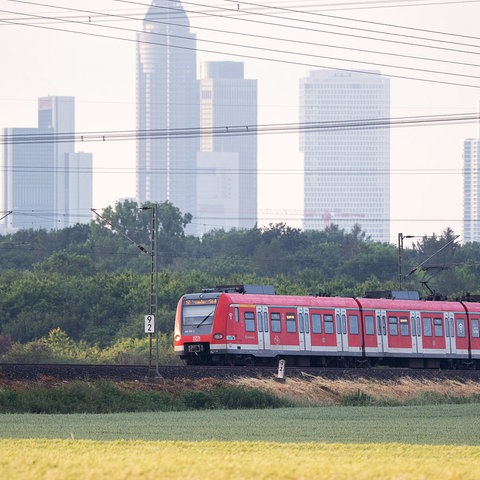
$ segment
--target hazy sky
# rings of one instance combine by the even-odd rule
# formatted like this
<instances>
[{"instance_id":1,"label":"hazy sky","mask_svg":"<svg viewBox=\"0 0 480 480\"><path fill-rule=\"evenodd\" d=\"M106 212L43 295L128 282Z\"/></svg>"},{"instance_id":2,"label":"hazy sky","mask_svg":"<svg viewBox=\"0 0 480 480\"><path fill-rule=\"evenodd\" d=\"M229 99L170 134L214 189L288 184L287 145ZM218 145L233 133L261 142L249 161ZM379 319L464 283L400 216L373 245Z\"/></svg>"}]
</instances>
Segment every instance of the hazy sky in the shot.
<instances>
[{"instance_id":1,"label":"hazy sky","mask_svg":"<svg viewBox=\"0 0 480 480\"><path fill-rule=\"evenodd\" d=\"M380 0L267 0L256 3L215 0L208 2L181 2L190 17L191 29L197 34L198 60L244 60L246 78L258 78L259 94L258 125L298 122L298 81L314 68L375 69L391 77L391 118L475 114L480 96L480 37L478 28L480 1ZM76 132L135 131L135 31L140 30L149 2L108 0L47 0L43 3L12 0L0 0L0 127L37 127L37 97L49 95L71 95L76 97ZM408 235L440 234L447 226L462 234L462 152L464 139L478 136L477 122L444 122L440 127L428 122L413 126L397 126L391 129L391 238L383 240L396 242L398 231ZM259 227L282 221L299 228L303 205L302 157L299 152L298 131L287 134L267 134L259 136ZM113 141L107 136L107 141L78 143L75 149L94 153L94 208L101 209L122 198L135 196L135 139Z\"/></svg>"}]
</instances>

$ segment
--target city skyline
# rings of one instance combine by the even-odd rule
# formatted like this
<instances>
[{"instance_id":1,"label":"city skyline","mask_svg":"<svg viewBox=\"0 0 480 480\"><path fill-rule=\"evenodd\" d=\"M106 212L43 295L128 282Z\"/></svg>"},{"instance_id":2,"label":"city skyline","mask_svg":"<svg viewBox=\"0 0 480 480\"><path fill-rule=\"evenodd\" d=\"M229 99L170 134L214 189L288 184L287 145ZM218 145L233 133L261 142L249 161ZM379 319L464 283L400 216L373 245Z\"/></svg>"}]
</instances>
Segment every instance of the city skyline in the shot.
<instances>
[{"instance_id":1,"label":"city skyline","mask_svg":"<svg viewBox=\"0 0 480 480\"><path fill-rule=\"evenodd\" d=\"M283 8L269 1L264 9L242 2L239 11L227 2L213 2L208 13L189 3L185 6L192 30L197 38L197 62L224 60L245 61L245 77L258 79L259 126L298 125L298 80L314 67L350 69L371 68L370 63L396 64L400 68L382 67L382 73L391 79L391 118L436 117L476 112L479 89L463 86L468 83L478 86L477 71L467 50L476 52L476 21L480 8L474 4L384 6L370 7L361 1L347 6L331 4L328 8L305 4L302 15L290 11L300 9L291 2ZM147 1L129 7L118 2L87 0L83 2L72 1L70 7L81 9L73 16L80 26L61 22L71 14L61 1L52 1L50 9L2 1L2 6L16 14L4 14L0 36L15 52L0 52L6 75L0 76L0 128L28 125L32 105L40 94L75 94L77 101L77 131L82 132L126 132L135 130L135 58L136 34L148 9ZM462 152L464 139L475 135L475 122L456 121L439 126L430 123L408 127L396 126L392 130L391 236L383 241L396 242L397 231L410 235L439 234L449 226L462 233ZM271 132L259 136L258 153L259 227L282 221L293 226L301 226L303 192L302 163L299 152L298 129L278 135ZM135 197L135 140L91 142L82 149L94 152L94 207L104 208L119 199ZM356 48L380 51L386 44L358 38L359 30L346 30L347 26L367 29L389 31L389 40L393 40L393 34L406 34L388 47L391 54L416 56L410 59L354 53ZM134 29L129 33L107 30L108 22L99 15L82 15L81 11L136 16L138 21L120 20L109 24ZM415 37L410 43L421 43L419 37L436 37L430 43L451 48L419 51L406 45L408 35ZM57 22L42 22L37 17L35 28L32 15L59 16ZM441 57L446 63L427 64L420 56ZM279 50L278 54L252 51L252 45ZM413 68L446 72L442 75L421 73ZM237 35L235 43L229 34L205 29L230 30ZM453 52L454 41L472 46L457 46L463 53ZM345 51L332 50L327 43L345 47ZM342 30L349 33L344 39L338 35ZM238 37L240 31L248 32L248 37ZM92 31L99 36L86 36ZM363 60L364 66L353 62ZM253 21L241 23L241 18ZM455 72L462 76L447 76ZM335 30L335 38L328 31ZM275 19L263 15L276 15Z\"/></svg>"}]
</instances>

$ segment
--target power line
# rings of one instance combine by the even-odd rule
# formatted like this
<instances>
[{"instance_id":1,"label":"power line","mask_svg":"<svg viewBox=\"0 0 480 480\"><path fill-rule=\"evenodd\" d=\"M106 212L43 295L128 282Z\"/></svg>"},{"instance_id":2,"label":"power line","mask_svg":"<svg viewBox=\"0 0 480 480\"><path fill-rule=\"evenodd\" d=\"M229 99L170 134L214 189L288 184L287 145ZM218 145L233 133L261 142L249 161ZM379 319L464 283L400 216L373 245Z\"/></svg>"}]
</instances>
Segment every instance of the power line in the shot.
<instances>
[{"instance_id":1,"label":"power line","mask_svg":"<svg viewBox=\"0 0 480 480\"><path fill-rule=\"evenodd\" d=\"M206 27L194 26L195 30L201 30L218 33L227 34L231 34L245 37L279 41L287 43L293 43L296 45L302 45L320 47L325 47L350 51L355 52L370 53L374 54L434 62L445 63L465 66L480 67L480 64L464 62L412 55L401 54L392 52L384 52L366 49L306 41L298 39L293 40L279 37L240 32L234 32L230 30L224 30ZM66 10L77 12L84 12L83 16L75 18L84 18L85 14L110 18L118 20L138 20L130 16L95 12L94 11L82 10L65 7L56 7ZM337 60L347 61L347 59L336 59L333 57L324 57L317 55L309 55L296 52L288 52L276 49L268 49L250 46L245 48L254 48L281 53L285 53ZM169 21L162 21L158 19L153 23L174 26L184 27L184 25L173 23L169 18ZM443 74L465 76L457 74L441 71L443 72L432 71L424 69L417 69L420 71ZM393 68L407 68L394 65L377 64L370 62L363 62L367 64L381 66L390 66ZM199 41L222 44L230 46L233 43L225 42L212 41L200 39ZM55 17L55 20L72 21L72 17ZM410 29L412 27L397 26L397 28ZM33 3L19 0L11 0L22 3ZM468 36L458 35L460 37L477 38ZM426 30L433 33L441 33L436 31ZM180 39L185 37L172 35ZM418 70L409 66L407 69ZM164 35L152 32L153 35ZM44 6L46 4L34 3L40 5ZM121 29L123 30L132 31L131 29ZM457 35L450 33L444 35ZM52 17L40 17L43 19ZM160 13L159 17L164 17ZM131 3L139 3L137 2L128 2ZM355 19L348 19L353 21Z\"/></svg>"},{"instance_id":2,"label":"power line","mask_svg":"<svg viewBox=\"0 0 480 480\"><path fill-rule=\"evenodd\" d=\"M268 57L261 57L244 54L238 54L231 52L221 52L212 50L176 45L171 45L175 48L191 50L196 50L209 53L224 54L235 57L259 59L293 65L307 66L317 68L333 68L328 66L283 59L281 60ZM91 36L97 37L114 39L132 42L136 40L88 32L82 32L41 25L26 24L5 20L1 20L5 23L10 24L18 24L33 27ZM445 84L449 85L462 86L477 88L477 85L458 83L440 80L411 77L400 75L389 74L389 77ZM316 58L325 58L335 61L335 60L346 61L343 59L338 59L331 57L297 53L273 49L269 49L277 53L296 55L304 55ZM449 72L441 72L424 69L417 69L426 73L444 74L458 76L464 76L461 74L456 74ZM68 23L73 23L92 26L90 22L84 22L65 20ZM354 72L359 72L357 70L336 67L335 70ZM24 2L20 0L11 0L20 3L26 3L46 6L45 5L32 2ZM408 70L413 68L390 65L391 68L396 68ZM158 45L166 45L162 43L150 42L143 40L142 43ZM269 50L260 47L250 46L243 46L250 49ZM126 29L118 27L102 27L105 28L113 28L119 30L133 31L130 29ZM360 72L375 75L380 75L380 72L368 72L360 71ZM352 60L354 62L366 64L372 64L371 62L367 62ZM224 41L223 44L230 46L238 46ZM213 43L222 43L213 41L199 39L202 41ZM137 2L126 2L126 0L114 0L126 3L139 3ZM34 15L39 18L48 19L49 17ZM472 75L466 75L466 77L479 78ZM164 35L157 32L154 33L158 35ZM14 13L25 14L17 12L9 12ZM474 53L472 52L461 52L464 53ZM383 64L376 64L378 65L387 66ZM185 37L178 36L180 39Z\"/></svg>"},{"instance_id":3,"label":"power line","mask_svg":"<svg viewBox=\"0 0 480 480\"><path fill-rule=\"evenodd\" d=\"M477 123L480 119L480 113L466 113L462 114L454 114L389 118L309 122L297 123L254 125L237 125L202 128L184 128L140 130L86 132L47 133L29 134L6 134L0 135L0 144L32 144L78 142L82 143L127 140L145 140L160 139L236 136L295 133L300 132L335 132L355 130L365 130L383 128L446 125L470 123Z\"/></svg>"}]
</instances>

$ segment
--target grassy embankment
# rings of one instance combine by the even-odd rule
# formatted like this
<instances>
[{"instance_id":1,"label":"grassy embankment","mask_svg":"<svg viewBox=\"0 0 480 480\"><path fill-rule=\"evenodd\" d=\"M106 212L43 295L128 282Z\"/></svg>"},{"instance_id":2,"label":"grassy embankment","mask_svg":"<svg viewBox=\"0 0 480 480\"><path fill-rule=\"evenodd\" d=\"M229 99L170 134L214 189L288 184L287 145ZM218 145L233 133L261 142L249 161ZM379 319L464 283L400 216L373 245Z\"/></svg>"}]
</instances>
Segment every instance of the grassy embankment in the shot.
<instances>
[{"instance_id":1,"label":"grassy embankment","mask_svg":"<svg viewBox=\"0 0 480 480\"><path fill-rule=\"evenodd\" d=\"M427 381L403 377L397 380L380 382L366 379L348 380L329 380L319 377L303 379L289 378L283 384L271 379L248 378L225 381L206 379L194 381L178 380L165 380L159 383L131 382L114 383L105 381L89 382L59 382L49 378L39 382L0 382L0 413L105 413L139 411L174 411L208 409L248 409L330 405L358 406L362 405L387 406L480 402L480 386L477 382L448 380Z\"/></svg>"}]
</instances>

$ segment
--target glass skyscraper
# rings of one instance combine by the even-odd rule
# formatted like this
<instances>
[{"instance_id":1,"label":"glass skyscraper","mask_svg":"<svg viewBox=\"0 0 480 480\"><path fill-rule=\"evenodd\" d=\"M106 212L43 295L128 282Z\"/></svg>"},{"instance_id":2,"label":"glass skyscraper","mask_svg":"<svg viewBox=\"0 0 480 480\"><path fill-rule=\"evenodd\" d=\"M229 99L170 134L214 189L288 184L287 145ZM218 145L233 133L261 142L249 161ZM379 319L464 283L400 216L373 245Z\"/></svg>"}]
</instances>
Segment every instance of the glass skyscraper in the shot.
<instances>
[{"instance_id":1,"label":"glass skyscraper","mask_svg":"<svg viewBox=\"0 0 480 480\"><path fill-rule=\"evenodd\" d=\"M38 128L4 128L5 141L0 168L0 177L2 189L0 200L2 210L14 212L3 220L4 230L11 231L22 229L61 229L77 223L87 223L91 220L92 194L92 154L75 154L75 104L74 97L56 96L38 98Z\"/></svg>"},{"instance_id":2,"label":"glass skyscraper","mask_svg":"<svg viewBox=\"0 0 480 480\"><path fill-rule=\"evenodd\" d=\"M257 222L257 133L248 134L247 128L257 126L257 80L244 78L244 62L219 61L201 63L200 86L200 114L202 133L200 146L203 169L198 169L197 185L203 186L198 191L198 221L200 226L204 224L213 228L253 228ZM226 131L229 127L234 131L230 134ZM235 133L234 129L240 129L242 133ZM205 165L209 165L209 171L205 170Z\"/></svg>"},{"instance_id":3,"label":"glass skyscraper","mask_svg":"<svg viewBox=\"0 0 480 480\"><path fill-rule=\"evenodd\" d=\"M334 223L349 233L355 224L359 224L364 232L374 240L389 242L390 202L390 134L388 126L378 126L378 120L388 121L390 114L390 94L389 79L382 76L377 72L349 72L334 70L315 70L310 72L308 77L300 80L300 120L302 127L300 138L300 148L304 155L304 228L321 230Z\"/></svg>"},{"instance_id":4,"label":"glass skyscraper","mask_svg":"<svg viewBox=\"0 0 480 480\"><path fill-rule=\"evenodd\" d=\"M463 181L464 197L463 208L464 212L463 217L463 231L464 242L480 242L480 188L479 184L480 178L480 164L479 160L480 144L480 139L466 139L464 143L463 157L464 165L464 174Z\"/></svg>"},{"instance_id":5,"label":"glass skyscraper","mask_svg":"<svg viewBox=\"0 0 480 480\"><path fill-rule=\"evenodd\" d=\"M183 213L191 213L195 218L196 212L196 180L195 176L196 156L199 149L198 129L199 125L199 90L196 72L196 37L190 30L188 18L179 1L153 0L145 17L143 32L137 35L137 129L138 133L136 171L136 189L138 203L169 201Z\"/></svg>"}]
</instances>

